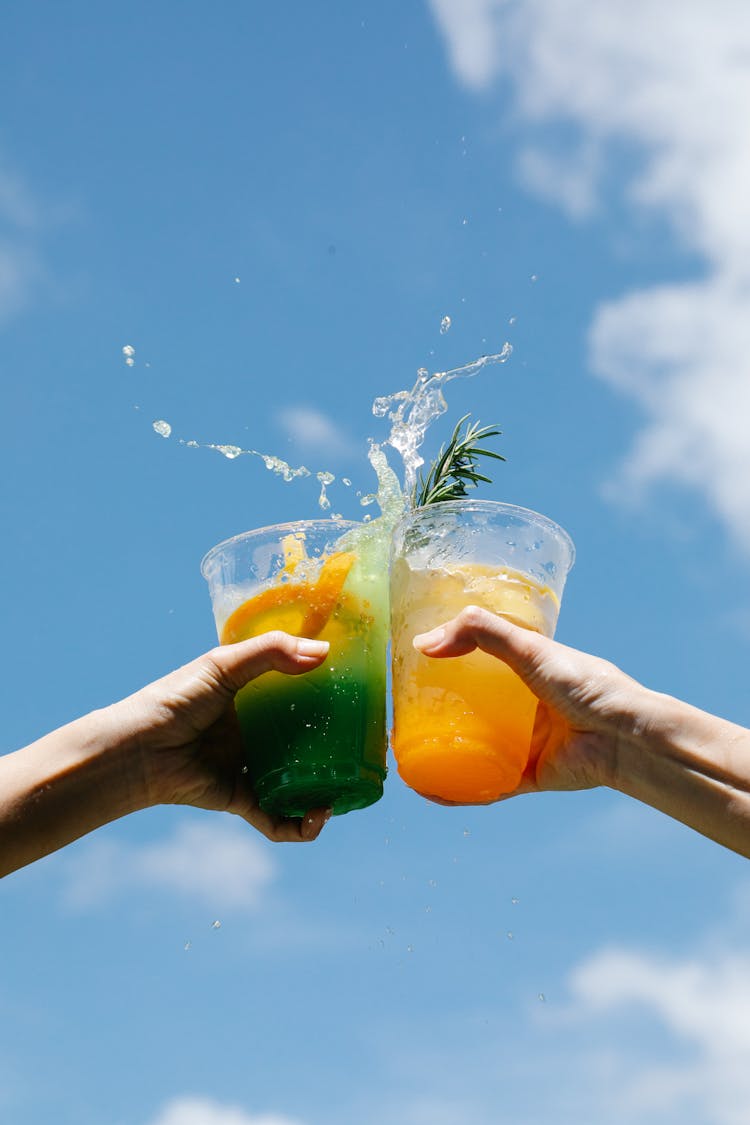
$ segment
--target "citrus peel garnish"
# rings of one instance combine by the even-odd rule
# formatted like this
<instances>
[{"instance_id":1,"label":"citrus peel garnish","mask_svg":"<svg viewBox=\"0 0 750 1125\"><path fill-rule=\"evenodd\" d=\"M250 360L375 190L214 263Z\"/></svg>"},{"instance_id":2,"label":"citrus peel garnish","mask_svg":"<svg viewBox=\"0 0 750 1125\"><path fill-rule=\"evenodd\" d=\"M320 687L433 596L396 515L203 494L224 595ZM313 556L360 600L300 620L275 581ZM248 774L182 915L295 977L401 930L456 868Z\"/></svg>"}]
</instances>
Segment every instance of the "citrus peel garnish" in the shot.
<instances>
[{"instance_id":1,"label":"citrus peel garnish","mask_svg":"<svg viewBox=\"0 0 750 1125\"><path fill-rule=\"evenodd\" d=\"M293 635L314 638L322 632L341 599L344 584L357 556L352 552L337 552L326 559L314 584L304 582L279 584L261 591L238 607L227 620L221 632L221 644L230 644L259 635L272 629L280 629Z\"/></svg>"}]
</instances>

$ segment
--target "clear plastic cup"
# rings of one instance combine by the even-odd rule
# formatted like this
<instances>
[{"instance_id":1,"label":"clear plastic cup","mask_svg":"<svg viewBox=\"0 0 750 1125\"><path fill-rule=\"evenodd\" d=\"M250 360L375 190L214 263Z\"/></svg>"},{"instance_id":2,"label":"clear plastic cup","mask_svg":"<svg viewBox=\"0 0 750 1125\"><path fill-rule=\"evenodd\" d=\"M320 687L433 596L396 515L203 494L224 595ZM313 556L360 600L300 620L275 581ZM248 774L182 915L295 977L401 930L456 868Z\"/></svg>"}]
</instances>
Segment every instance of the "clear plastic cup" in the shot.
<instances>
[{"instance_id":1,"label":"clear plastic cup","mask_svg":"<svg viewBox=\"0 0 750 1125\"><path fill-rule=\"evenodd\" d=\"M551 520L533 511L498 502L463 500L427 505L406 515L394 530L391 558L391 616L394 723L391 742L401 778L422 795L457 804L489 803L516 789L528 762L537 699L507 665L478 650L463 657L434 659L415 651L412 638L455 616L466 605L475 604L548 636L553 636L565 580L575 558L574 546L568 534Z\"/></svg>"},{"instance_id":2,"label":"clear plastic cup","mask_svg":"<svg viewBox=\"0 0 750 1125\"><path fill-rule=\"evenodd\" d=\"M373 804L382 794L386 770L385 691L387 630L387 582L381 554L369 551L363 524L331 519L278 525L244 533L215 546L203 559L200 571L207 578L220 642L232 643L276 629L329 641L329 656L319 668L295 677L272 671L243 687L235 702L246 752L248 772L262 808L277 815L302 816L313 807L330 807L336 815Z\"/></svg>"}]
</instances>

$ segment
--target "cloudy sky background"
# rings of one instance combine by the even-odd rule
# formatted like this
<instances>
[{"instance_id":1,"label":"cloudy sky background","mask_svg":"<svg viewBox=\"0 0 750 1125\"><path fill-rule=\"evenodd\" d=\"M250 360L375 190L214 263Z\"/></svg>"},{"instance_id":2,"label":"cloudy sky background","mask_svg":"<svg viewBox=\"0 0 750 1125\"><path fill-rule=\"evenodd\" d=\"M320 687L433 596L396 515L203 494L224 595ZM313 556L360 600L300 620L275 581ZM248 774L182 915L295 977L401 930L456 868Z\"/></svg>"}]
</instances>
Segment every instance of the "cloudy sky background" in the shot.
<instances>
[{"instance_id":1,"label":"cloudy sky background","mask_svg":"<svg viewBox=\"0 0 750 1125\"><path fill-rule=\"evenodd\" d=\"M211 544L247 527L318 514L316 471L333 471L332 508L354 518L373 483L364 454L367 438L386 435L369 410L374 397L412 384L418 366L439 370L513 343L512 361L449 391L450 411L500 423L508 463L486 494L542 510L570 529L578 548L558 635L609 657L649 684L748 725L750 498L750 16L740 2L457 0L256 11L252 5L136 4L119 13L77 0L28 6L5 15L0 58L0 358L3 398L3 607L8 655L2 686L7 749L123 694L212 644L212 624L197 562ZM379 806L332 823L314 848L274 849L234 821L189 810L155 810L108 828L0 886L0 1118L22 1125L376 1125L496 1124L740 1125L750 1098L750 881L742 861L652 812L605 793L524 798L487 810L438 810L408 793L393 774ZM283 484L259 460L180 446L180 438L274 453L313 470L310 479ZM169 420L172 437L156 436L153 420Z\"/></svg>"}]
</instances>

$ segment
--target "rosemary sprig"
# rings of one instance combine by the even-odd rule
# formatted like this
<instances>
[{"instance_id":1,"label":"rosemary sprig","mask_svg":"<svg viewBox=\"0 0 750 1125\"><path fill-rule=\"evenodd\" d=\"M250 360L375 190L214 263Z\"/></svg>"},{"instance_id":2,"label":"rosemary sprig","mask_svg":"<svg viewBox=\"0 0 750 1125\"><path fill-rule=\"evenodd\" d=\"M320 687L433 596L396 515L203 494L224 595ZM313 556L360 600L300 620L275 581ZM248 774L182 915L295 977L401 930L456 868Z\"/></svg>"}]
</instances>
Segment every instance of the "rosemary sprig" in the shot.
<instances>
[{"instance_id":1,"label":"rosemary sprig","mask_svg":"<svg viewBox=\"0 0 750 1125\"><path fill-rule=\"evenodd\" d=\"M468 424L469 413L457 423L448 445L441 448L437 457L432 464L426 479L421 475L413 495L413 506L417 507L429 504L464 498L469 487L476 487L479 482L491 483L490 478L478 472L478 458L486 457L505 462L504 456L483 447L479 444L486 439L502 434L500 430L492 427L481 427L479 423ZM465 423L466 431L461 433Z\"/></svg>"}]
</instances>

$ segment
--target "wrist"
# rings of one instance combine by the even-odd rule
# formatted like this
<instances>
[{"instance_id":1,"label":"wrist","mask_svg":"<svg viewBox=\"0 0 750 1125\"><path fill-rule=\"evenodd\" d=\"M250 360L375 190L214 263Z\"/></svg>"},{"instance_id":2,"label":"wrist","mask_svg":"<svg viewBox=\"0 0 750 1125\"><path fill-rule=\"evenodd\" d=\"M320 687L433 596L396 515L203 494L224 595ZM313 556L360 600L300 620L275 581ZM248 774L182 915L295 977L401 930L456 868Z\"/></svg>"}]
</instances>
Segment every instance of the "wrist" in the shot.
<instances>
[{"instance_id":1,"label":"wrist","mask_svg":"<svg viewBox=\"0 0 750 1125\"><path fill-rule=\"evenodd\" d=\"M69 725L70 738L66 740L70 747L71 771L87 778L96 789L101 806L106 815L106 820L112 820L147 807L152 803L148 797L146 761L147 756L143 740L128 706L128 699L91 712Z\"/></svg>"},{"instance_id":2,"label":"wrist","mask_svg":"<svg viewBox=\"0 0 750 1125\"><path fill-rule=\"evenodd\" d=\"M612 787L663 810L703 831L702 822L711 818L713 805L722 810L719 816L733 815L732 808L739 794L746 792L747 781L737 782L747 777L750 754L750 734L745 728L706 712L671 696L645 689L619 743ZM717 832L712 830L705 833L719 839Z\"/></svg>"}]
</instances>

